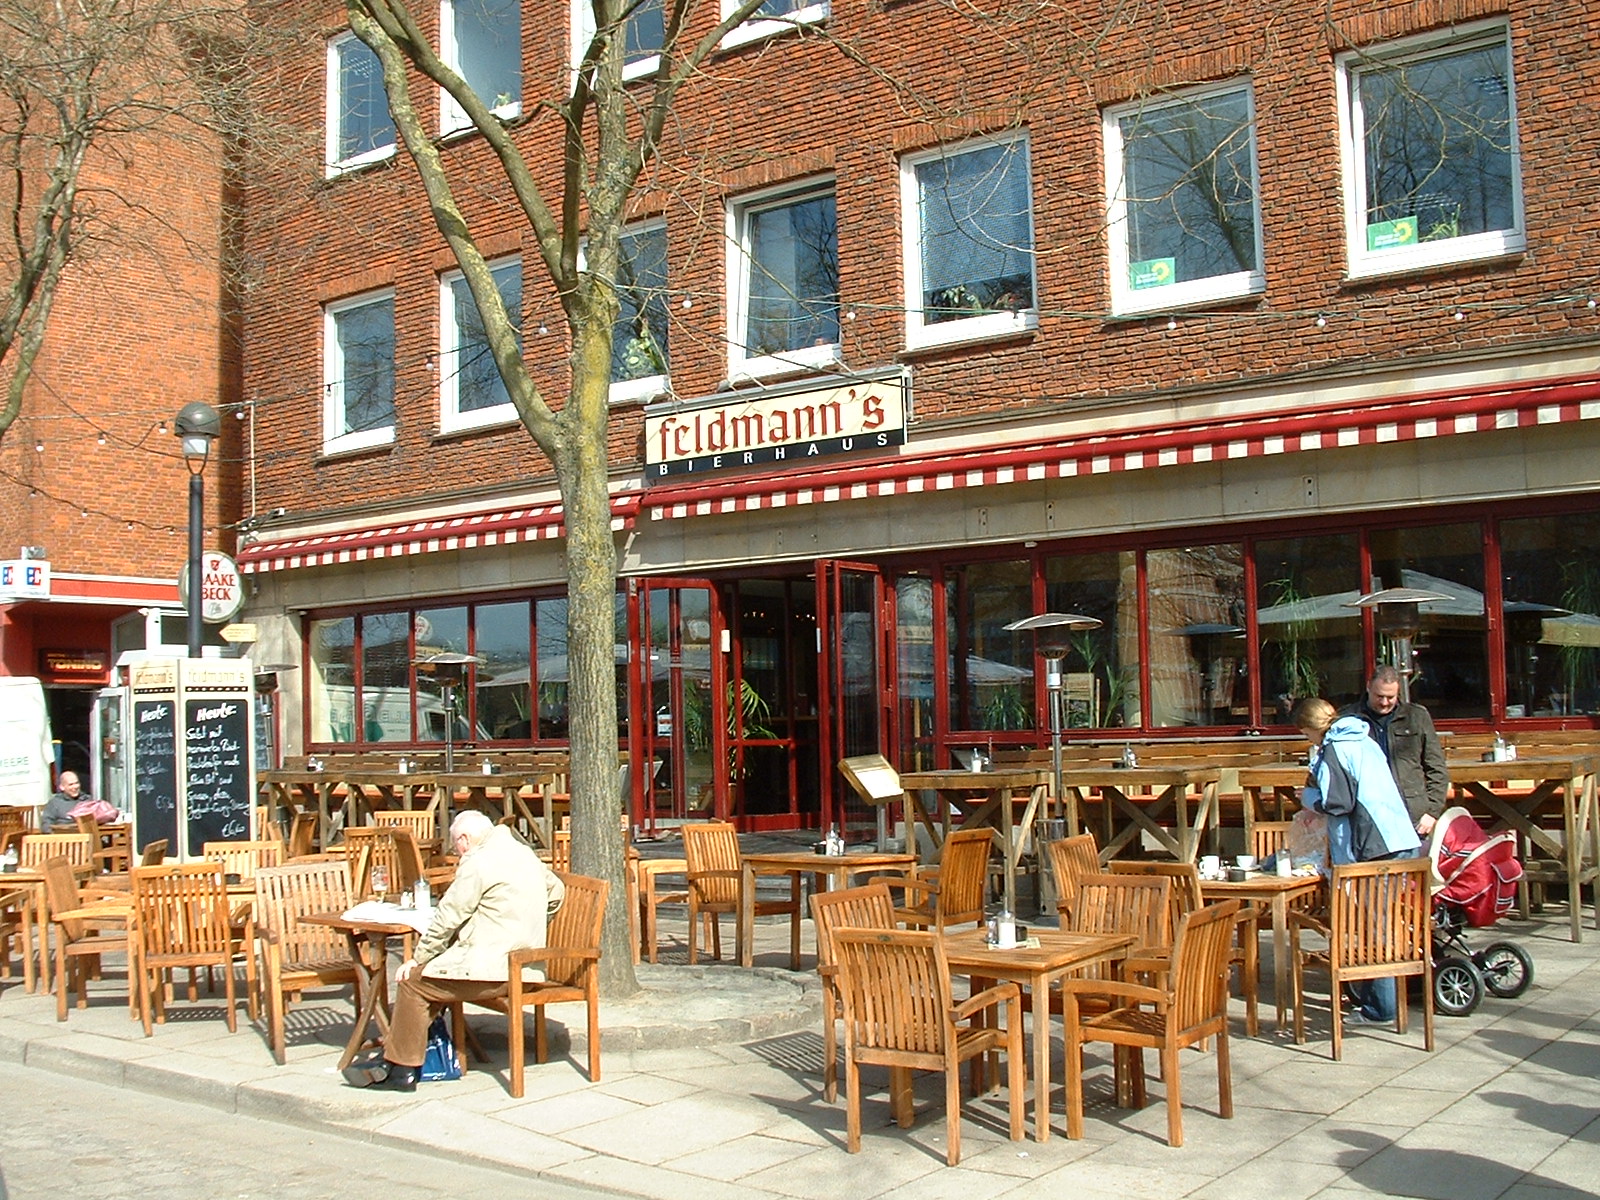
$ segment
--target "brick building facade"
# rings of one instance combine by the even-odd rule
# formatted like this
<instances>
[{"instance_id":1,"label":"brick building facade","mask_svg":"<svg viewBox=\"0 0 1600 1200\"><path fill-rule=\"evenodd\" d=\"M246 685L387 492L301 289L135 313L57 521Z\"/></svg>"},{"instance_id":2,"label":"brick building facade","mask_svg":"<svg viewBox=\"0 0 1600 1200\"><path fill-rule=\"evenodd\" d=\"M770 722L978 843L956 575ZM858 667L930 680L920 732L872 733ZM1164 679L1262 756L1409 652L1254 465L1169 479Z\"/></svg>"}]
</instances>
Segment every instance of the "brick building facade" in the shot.
<instances>
[{"instance_id":1,"label":"brick building facade","mask_svg":"<svg viewBox=\"0 0 1600 1200\"><path fill-rule=\"evenodd\" d=\"M87 160L80 185L98 217L63 277L19 418L0 444L0 560L36 553L49 569L44 594L0 597L0 674L39 676L46 684L60 767L78 771L90 783L91 710L95 689L110 683L119 653L165 645L182 655L186 630L177 581L186 559L189 474L171 425L181 406L196 399L230 412L236 396L237 350L225 317L223 250L224 179L218 145L189 129L180 137L143 141L107 134ZM206 470L206 545L229 549L238 508L239 422L229 417Z\"/></svg>"},{"instance_id":2,"label":"brick building facade","mask_svg":"<svg viewBox=\"0 0 1600 1200\"><path fill-rule=\"evenodd\" d=\"M1385 586L1427 589L1416 692L1448 726L1589 723L1600 706L1600 620L1597 258L1590 166L1600 145L1593 44L1600 8L1461 1L1224 7L1180 0L1127 15L1085 5L980 13L924 1L835 7L777 2L775 20L733 34L680 104L635 212L636 319L617 334L611 456L619 564L618 641L630 752L657 764L633 800L647 819L710 809L758 825L832 818L839 754L881 748L902 764L946 765L953 746L1037 742L1045 697L1029 643L1001 626L1038 610L1085 612L1103 624L1074 644L1075 724L1104 733L1273 729L1296 694L1354 695L1386 636L1350 599ZM461 736L488 746L564 737L563 561L550 468L472 359L471 317L410 165L371 100L371 65L331 4L304 6L317 35L283 70L271 102L313 136L327 127L326 180L309 201L248 241L264 275L243 309L242 397L255 435L243 481L258 525L241 551L272 658L302 663L284 705L291 749L425 745L441 736L437 697L406 663L439 647L480 654ZM565 93L574 40L565 5L498 7L492 39L446 4L464 66L488 80L548 190L560 161L543 98ZM549 396L561 396L567 346L557 307L481 137L447 137L474 232L521 303L524 355ZM872 394L877 426L803 429L779 452L784 428ZM265 171L252 178L246 213L296 186ZM652 69L650 28L630 41L641 74Z\"/></svg>"}]
</instances>

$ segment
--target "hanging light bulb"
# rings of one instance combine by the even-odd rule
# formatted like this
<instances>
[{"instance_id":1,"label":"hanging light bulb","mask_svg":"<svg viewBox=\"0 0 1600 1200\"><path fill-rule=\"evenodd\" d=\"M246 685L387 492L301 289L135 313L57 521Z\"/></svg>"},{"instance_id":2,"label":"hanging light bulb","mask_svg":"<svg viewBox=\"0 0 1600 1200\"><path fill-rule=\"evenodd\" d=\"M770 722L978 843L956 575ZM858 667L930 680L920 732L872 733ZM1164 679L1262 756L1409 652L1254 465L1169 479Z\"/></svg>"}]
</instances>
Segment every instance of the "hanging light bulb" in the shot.
<instances>
[{"instance_id":1,"label":"hanging light bulb","mask_svg":"<svg viewBox=\"0 0 1600 1200\"><path fill-rule=\"evenodd\" d=\"M1175 331L1177 327L1177 323L1175 318L1169 318L1166 327L1168 331Z\"/></svg>"},{"instance_id":2,"label":"hanging light bulb","mask_svg":"<svg viewBox=\"0 0 1600 1200\"><path fill-rule=\"evenodd\" d=\"M1327 317L1323 314L1319 313L1315 319L1315 325L1319 328L1325 328L1327 325Z\"/></svg>"},{"instance_id":3,"label":"hanging light bulb","mask_svg":"<svg viewBox=\"0 0 1600 1200\"><path fill-rule=\"evenodd\" d=\"M35 445L35 451L43 454L45 447L42 439L37 439Z\"/></svg>"},{"instance_id":4,"label":"hanging light bulb","mask_svg":"<svg viewBox=\"0 0 1600 1200\"><path fill-rule=\"evenodd\" d=\"M107 435L103 430L98 432L97 441L100 446L105 446L107 443Z\"/></svg>"}]
</instances>

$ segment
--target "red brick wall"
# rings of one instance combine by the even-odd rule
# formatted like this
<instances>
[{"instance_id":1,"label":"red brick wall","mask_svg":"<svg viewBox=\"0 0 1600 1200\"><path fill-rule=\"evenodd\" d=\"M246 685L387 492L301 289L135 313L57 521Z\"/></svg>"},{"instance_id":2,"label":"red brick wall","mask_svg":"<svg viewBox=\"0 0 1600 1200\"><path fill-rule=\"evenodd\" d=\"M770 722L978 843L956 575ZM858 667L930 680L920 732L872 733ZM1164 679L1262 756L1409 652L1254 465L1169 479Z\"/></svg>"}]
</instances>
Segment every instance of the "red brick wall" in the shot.
<instances>
[{"instance_id":1,"label":"red brick wall","mask_svg":"<svg viewBox=\"0 0 1600 1200\"><path fill-rule=\"evenodd\" d=\"M721 55L684 98L638 211L668 220L672 286L694 302L672 308L672 385L685 398L708 394L726 374L723 197L742 190L825 171L837 176L842 307L857 314L843 329L843 360L855 369L911 360L923 428L988 417L1389 363L1466 357L1534 345L1594 345L1600 321L1582 302L1600 264L1592 165L1600 156L1599 6L1460 1L1219 4L1190 0L1151 5L1027 7L982 23L966 10L929 0L881 4L839 3L828 30L871 62L869 70L817 37L783 37ZM296 177L254 173L253 212L273 211L272 228L251 243L263 266L262 285L250 298L244 357L246 397L260 416L259 505L300 512L390 505L401 497L435 497L547 476L548 466L520 428L440 438L432 357L438 353L437 281L442 247L403 151L392 164L307 189L303 161ZM1502 13L1511 16L1529 250L1519 257L1360 283L1346 283L1333 58L1348 45ZM1264 295L1175 318L1108 320L1100 107L1153 89L1247 75L1255 86L1267 287ZM1030 130L1041 316L1036 336L905 354L898 155L972 131ZM367 287L376 279L396 288L399 426L394 447L320 462L321 301ZM480 138L447 146L447 158L480 173L460 198L475 229L498 246L530 243ZM558 408L567 346L555 301L534 264L526 272L528 358ZM323 43L309 38L302 57L286 56L271 100L320 139L324 91ZM525 111L561 73L566 37L525 37ZM552 116L540 111L517 134L553 200L557 197ZM638 410L618 412L610 445L619 466L638 458ZM566 29L567 5L527 4L523 29ZM339 26L336 8L309 5L326 32Z\"/></svg>"}]
</instances>

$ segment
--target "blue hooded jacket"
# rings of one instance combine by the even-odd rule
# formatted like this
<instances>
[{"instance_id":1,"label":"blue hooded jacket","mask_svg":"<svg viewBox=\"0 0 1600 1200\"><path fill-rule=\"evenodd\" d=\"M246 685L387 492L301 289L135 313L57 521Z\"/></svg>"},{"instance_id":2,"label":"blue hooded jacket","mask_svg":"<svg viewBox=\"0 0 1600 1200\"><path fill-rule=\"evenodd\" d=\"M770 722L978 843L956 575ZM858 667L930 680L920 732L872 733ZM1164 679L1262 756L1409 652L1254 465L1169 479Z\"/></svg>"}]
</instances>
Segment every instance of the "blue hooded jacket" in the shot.
<instances>
[{"instance_id":1,"label":"blue hooded jacket","mask_svg":"<svg viewBox=\"0 0 1600 1200\"><path fill-rule=\"evenodd\" d=\"M1334 864L1368 861L1417 851L1422 844L1381 748L1370 736L1366 723L1356 716L1338 718L1328 729L1310 764L1311 779L1302 796L1303 805L1328 816L1329 857Z\"/></svg>"}]
</instances>

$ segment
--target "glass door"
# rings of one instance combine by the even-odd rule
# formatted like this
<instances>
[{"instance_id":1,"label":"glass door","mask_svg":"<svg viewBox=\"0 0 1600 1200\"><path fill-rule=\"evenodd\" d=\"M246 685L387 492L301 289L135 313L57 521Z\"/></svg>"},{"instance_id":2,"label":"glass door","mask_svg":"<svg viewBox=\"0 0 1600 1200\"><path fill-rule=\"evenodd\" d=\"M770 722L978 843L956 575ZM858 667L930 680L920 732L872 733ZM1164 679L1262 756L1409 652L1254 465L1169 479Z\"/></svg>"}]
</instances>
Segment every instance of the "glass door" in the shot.
<instances>
[{"instance_id":1,"label":"glass door","mask_svg":"<svg viewBox=\"0 0 1600 1200\"><path fill-rule=\"evenodd\" d=\"M657 764L643 784L646 822L703 819L726 816L726 791L713 767L726 758L726 738L715 701L721 687L721 656L713 653L714 638L720 638L722 623L715 592L709 583L655 580L645 582L641 597L641 676L647 676L649 701L640 740L646 761Z\"/></svg>"},{"instance_id":2,"label":"glass door","mask_svg":"<svg viewBox=\"0 0 1600 1200\"><path fill-rule=\"evenodd\" d=\"M894 713L885 646L885 590L880 573L872 565L820 559L817 571L819 643L823 694L821 741L825 758L821 775L824 782L823 824L876 829L878 814L841 785L836 765L842 758L863 754L892 754Z\"/></svg>"}]
</instances>

